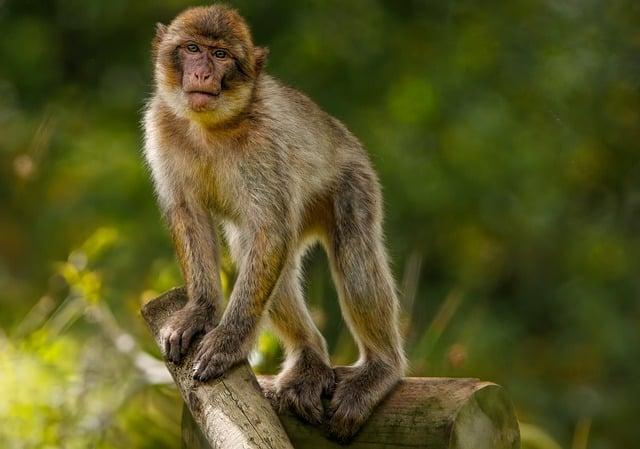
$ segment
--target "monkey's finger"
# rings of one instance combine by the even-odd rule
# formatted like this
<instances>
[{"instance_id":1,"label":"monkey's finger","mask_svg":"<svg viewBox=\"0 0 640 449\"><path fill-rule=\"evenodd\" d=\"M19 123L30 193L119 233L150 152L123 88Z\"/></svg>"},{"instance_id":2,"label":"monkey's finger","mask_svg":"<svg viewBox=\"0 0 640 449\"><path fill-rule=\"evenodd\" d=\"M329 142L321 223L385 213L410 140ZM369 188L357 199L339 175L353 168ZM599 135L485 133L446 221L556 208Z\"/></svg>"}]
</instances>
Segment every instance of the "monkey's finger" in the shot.
<instances>
[{"instance_id":1,"label":"monkey's finger","mask_svg":"<svg viewBox=\"0 0 640 449\"><path fill-rule=\"evenodd\" d=\"M226 354L221 354L211 350L207 351L202 359L198 359L194 367L194 372L193 377L197 380L204 381L221 377L225 374L226 371L232 367L234 363L230 357Z\"/></svg>"},{"instance_id":2,"label":"monkey's finger","mask_svg":"<svg viewBox=\"0 0 640 449\"><path fill-rule=\"evenodd\" d=\"M170 348L170 358L172 362L176 363L180 360L180 356L181 336L182 333L178 331L173 331L169 338Z\"/></svg>"},{"instance_id":3,"label":"monkey's finger","mask_svg":"<svg viewBox=\"0 0 640 449\"><path fill-rule=\"evenodd\" d=\"M201 340L194 357L194 361L195 361L193 369L195 374L195 372L201 363L207 363L210 357L211 357L210 352L210 348L207 343L207 339Z\"/></svg>"},{"instance_id":4,"label":"monkey's finger","mask_svg":"<svg viewBox=\"0 0 640 449\"><path fill-rule=\"evenodd\" d=\"M183 333L181 341L180 352L181 356L183 356L187 354L192 339L198 331L193 327L190 327Z\"/></svg>"},{"instance_id":5,"label":"monkey's finger","mask_svg":"<svg viewBox=\"0 0 640 449\"><path fill-rule=\"evenodd\" d=\"M166 359L170 360L170 342L169 340L170 332L164 332L162 336L162 344L164 355Z\"/></svg>"},{"instance_id":6,"label":"monkey's finger","mask_svg":"<svg viewBox=\"0 0 640 449\"><path fill-rule=\"evenodd\" d=\"M220 377L224 372L222 368L213 360L209 360L208 363L202 363L197 364L193 376L195 380L202 381L206 381L211 379Z\"/></svg>"},{"instance_id":7,"label":"monkey's finger","mask_svg":"<svg viewBox=\"0 0 640 449\"><path fill-rule=\"evenodd\" d=\"M204 342L201 342L200 347L194 359L195 361L193 367L192 375L194 379L199 380L205 380L203 374L211 361L212 355L210 349L204 347Z\"/></svg>"},{"instance_id":8,"label":"monkey's finger","mask_svg":"<svg viewBox=\"0 0 640 449\"><path fill-rule=\"evenodd\" d=\"M202 368L196 371L193 376L194 379L201 382L205 382L209 380L214 377L214 376L210 374L210 370L206 367L202 367Z\"/></svg>"}]
</instances>

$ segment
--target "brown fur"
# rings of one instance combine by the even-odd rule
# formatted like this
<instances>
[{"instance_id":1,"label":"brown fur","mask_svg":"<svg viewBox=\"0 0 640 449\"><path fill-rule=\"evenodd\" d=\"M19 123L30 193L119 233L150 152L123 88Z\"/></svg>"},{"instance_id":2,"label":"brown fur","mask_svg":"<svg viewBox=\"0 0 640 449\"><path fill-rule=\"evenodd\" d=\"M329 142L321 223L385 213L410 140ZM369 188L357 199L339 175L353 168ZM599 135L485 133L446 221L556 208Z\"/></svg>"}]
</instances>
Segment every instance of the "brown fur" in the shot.
<instances>
[{"instance_id":1,"label":"brown fur","mask_svg":"<svg viewBox=\"0 0 640 449\"><path fill-rule=\"evenodd\" d=\"M310 423L325 421L329 435L343 442L350 439L404 372L405 362L398 325L398 303L383 241L380 185L365 151L350 132L301 93L281 84L262 71L267 50L254 47L248 26L236 11L220 5L186 10L167 27L159 24L153 44L156 90L148 104L144 120L145 154L155 183L158 199L170 226L190 298L186 307L174 316L164 341L167 358L178 363L196 333L206 333L197 351L194 377L203 381L220 375L247 356L264 315L282 339L287 357L282 371L267 394L277 408L288 408ZM304 301L300 279L300 261L308 246L319 240L328 253L344 316L360 350L360 359L351 367L331 370L325 340L312 321ZM186 76L182 48L188 42L196 42L204 48L223 46L233 57L234 66L209 58L211 72L221 85L220 95L211 97L210 106L196 111L189 107L183 84ZM215 228L221 225L239 274L227 308L220 319L220 291ZM331 395L330 408L323 410L321 396Z\"/></svg>"}]
</instances>

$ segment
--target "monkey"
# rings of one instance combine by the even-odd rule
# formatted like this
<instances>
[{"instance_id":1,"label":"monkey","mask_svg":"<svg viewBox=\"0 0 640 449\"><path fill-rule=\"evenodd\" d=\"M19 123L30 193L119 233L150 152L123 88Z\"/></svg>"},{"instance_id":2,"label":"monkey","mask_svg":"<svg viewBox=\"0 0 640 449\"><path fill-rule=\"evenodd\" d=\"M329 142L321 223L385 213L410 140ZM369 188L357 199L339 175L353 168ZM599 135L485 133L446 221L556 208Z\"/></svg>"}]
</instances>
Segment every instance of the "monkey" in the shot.
<instances>
[{"instance_id":1,"label":"monkey","mask_svg":"<svg viewBox=\"0 0 640 449\"><path fill-rule=\"evenodd\" d=\"M374 409L403 376L406 364L399 324L399 303L383 237L381 187L369 157L353 133L302 93L273 78L264 71L268 49L254 45L248 24L236 10L221 4L184 10L168 25L158 24L152 44L154 90L147 103L142 122L144 133L144 157L149 168L159 206L170 231L189 297L185 307L173 314L162 337L164 354L170 362L179 363L198 336L192 377L201 382L220 377L231 368L246 359L262 323L270 324L283 344L285 355L282 369L265 393L277 410L289 410L307 422L324 426L329 437L344 442L351 440ZM332 367L324 337L313 322L303 296L301 266L304 253L316 243L326 251L343 316L359 350L359 358L352 366ZM237 277L224 312L219 274L219 240L225 240L237 269ZM329 399L325 410L322 398Z\"/></svg>"}]
</instances>

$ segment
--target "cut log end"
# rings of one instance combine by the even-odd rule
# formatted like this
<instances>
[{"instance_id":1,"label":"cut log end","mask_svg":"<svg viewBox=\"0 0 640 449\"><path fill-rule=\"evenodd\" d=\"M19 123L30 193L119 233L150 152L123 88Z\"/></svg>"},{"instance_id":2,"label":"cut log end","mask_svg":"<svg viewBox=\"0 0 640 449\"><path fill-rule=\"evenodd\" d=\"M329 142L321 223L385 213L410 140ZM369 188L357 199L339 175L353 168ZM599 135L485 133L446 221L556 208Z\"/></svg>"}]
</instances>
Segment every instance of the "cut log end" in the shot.
<instances>
[{"instance_id":1,"label":"cut log end","mask_svg":"<svg viewBox=\"0 0 640 449\"><path fill-rule=\"evenodd\" d=\"M426 378L405 378L376 409L349 447L366 449L391 448L469 449L518 449L520 445L519 428L512 404L503 388L495 384L474 379ZM180 365L166 362L186 403L183 415L183 449L224 449L239 448L282 449L294 447L299 448L336 449L345 447L327 439L320 428L309 425L286 413L278 417L262 394L249 366L244 364L229 372L220 380L204 383L195 382L190 376L193 350ZM186 296L183 289L174 289L145 305L142 313L158 343L161 330L167 318L186 303ZM262 376L257 380L261 383L270 381L269 376Z\"/></svg>"},{"instance_id":2,"label":"cut log end","mask_svg":"<svg viewBox=\"0 0 640 449\"><path fill-rule=\"evenodd\" d=\"M453 422L449 448L462 449L518 449L520 445L520 439L519 428L512 404L504 389L494 384L488 384L476 390L464 403L457 412Z\"/></svg>"}]
</instances>

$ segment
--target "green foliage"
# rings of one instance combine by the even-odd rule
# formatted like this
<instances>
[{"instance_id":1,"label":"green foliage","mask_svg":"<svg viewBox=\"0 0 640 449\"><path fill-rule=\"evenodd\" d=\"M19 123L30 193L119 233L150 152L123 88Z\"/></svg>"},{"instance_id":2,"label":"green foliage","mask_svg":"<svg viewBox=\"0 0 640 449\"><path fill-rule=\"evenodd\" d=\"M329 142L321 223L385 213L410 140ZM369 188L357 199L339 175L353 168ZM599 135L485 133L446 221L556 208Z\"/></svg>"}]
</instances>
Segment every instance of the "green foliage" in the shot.
<instances>
[{"instance_id":1,"label":"green foliage","mask_svg":"<svg viewBox=\"0 0 640 449\"><path fill-rule=\"evenodd\" d=\"M257 43L270 46L269 72L305 92L354 131L369 150L384 185L388 242L403 295L405 332L414 375L475 376L497 381L510 390L523 425L523 447L535 448L601 449L631 447L640 439L636 400L640 395L640 283L640 188L638 147L640 139L640 69L638 65L640 9L632 2L490 1L410 1L252 2L239 0L233 2L251 22ZM156 21L167 21L188 4L175 0L147 2L57 0L48 2L0 1L0 256L0 446L9 448L90 447L177 447L179 427L179 396L156 376L149 354L159 355L137 313L142 302L182 281L140 154L140 111L151 88L149 45ZM327 337L335 363L350 363L356 352L339 312L325 260L315 252L307 265L308 297L315 318ZM273 335L263 334L252 357L260 370L273 372L282 354ZM222 279L226 289L231 285L234 271L227 259Z\"/></svg>"}]
</instances>

